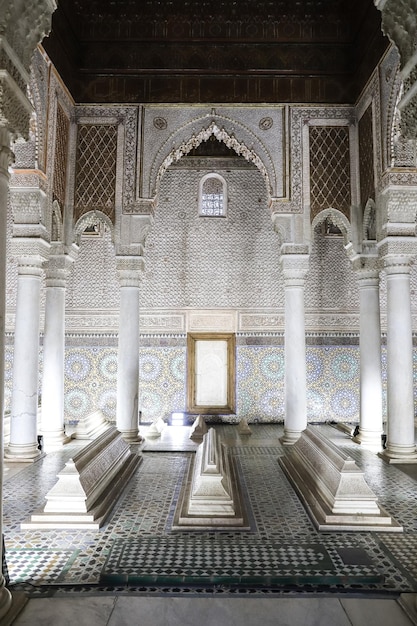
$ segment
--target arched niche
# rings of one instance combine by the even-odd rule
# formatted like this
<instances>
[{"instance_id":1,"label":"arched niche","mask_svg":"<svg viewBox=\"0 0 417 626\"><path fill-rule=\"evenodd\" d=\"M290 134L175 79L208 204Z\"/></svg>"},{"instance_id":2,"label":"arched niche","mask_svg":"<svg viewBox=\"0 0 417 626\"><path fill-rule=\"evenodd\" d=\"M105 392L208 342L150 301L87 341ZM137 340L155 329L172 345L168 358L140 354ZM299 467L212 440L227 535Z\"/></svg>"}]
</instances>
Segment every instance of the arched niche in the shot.
<instances>
[{"instance_id":1,"label":"arched niche","mask_svg":"<svg viewBox=\"0 0 417 626\"><path fill-rule=\"evenodd\" d=\"M205 116L188 123L171 134L161 146L153 158L149 174L148 189L149 197L157 196L161 179L168 167L177 162L212 136L233 150L239 156L254 164L261 173L265 181L268 197L277 196L278 174L272 158L262 141L250 130L235 120L231 120L225 117L217 116L209 120Z\"/></svg>"}]
</instances>

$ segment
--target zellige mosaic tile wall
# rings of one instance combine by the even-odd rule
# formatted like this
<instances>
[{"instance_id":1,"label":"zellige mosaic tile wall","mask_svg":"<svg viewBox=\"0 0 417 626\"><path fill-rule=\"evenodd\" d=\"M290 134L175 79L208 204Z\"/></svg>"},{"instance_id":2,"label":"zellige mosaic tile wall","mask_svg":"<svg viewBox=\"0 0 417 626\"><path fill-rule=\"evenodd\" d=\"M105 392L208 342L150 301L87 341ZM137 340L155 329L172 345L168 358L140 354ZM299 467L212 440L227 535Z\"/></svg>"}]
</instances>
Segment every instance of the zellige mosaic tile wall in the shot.
<instances>
[{"instance_id":1,"label":"zellige mosaic tile wall","mask_svg":"<svg viewBox=\"0 0 417 626\"><path fill-rule=\"evenodd\" d=\"M360 366L358 345L306 345L308 420L314 422L334 421L339 422L354 422L359 420L359 394ZM99 408L109 420L116 420L117 347L111 346L67 346L65 365L65 419L69 422L75 422ZM236 376L237 416L246 418L252 422L279 422L284 420L284 345L238 345L236 351ZM181 411L186 409L186 347L178 346L164 346L142 347L139 354L140 370L140 408L143 422L147 423L161 417L167 420L172 411ZM13 346L7 345L5 351L5 409L10 411L12 386ZM386 351L383 345L382 354L383 401L385 415L386 405ZM414 378L417 382L417 349L414 353ZM42 352L40 354L39 394L41 390ZM417 407L417 384L415 394Z\"/></svg>"}]
</instances>

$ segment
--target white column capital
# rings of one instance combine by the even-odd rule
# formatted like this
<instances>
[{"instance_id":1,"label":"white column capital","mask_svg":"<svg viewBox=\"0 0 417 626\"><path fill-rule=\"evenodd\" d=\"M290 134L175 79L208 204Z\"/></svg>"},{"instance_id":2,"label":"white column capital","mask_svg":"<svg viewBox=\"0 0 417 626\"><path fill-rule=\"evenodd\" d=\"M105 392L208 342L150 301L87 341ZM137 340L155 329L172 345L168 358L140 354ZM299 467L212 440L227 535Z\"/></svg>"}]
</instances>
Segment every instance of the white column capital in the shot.
<instances>
[{"instance_id":1,"label":"white column capital","mask_svg":"<svg viewBox=\"0 0 417 626\"><path fill-rule=\"evenodd\" d=\"M353 261L352 266L358 281L359 289L371 287L379 288L380 278L380 268L381 264L377 255L368 257L366 256L359 256Z\"/></svg>"},{"instance_id":2,"label":"white column capital","mask_svg":"<svg viewBox=\"0 0 417 626\"><path fill-rule=\"evenodd\" d=\"M12 164L13 158L13 153L10 147L11 135L7 128L3 127L0 127L0 174L6 175L9 180L9 174L8 167Z\"/></svg>"},{"instance_id":3,"label":"white column capital","mask_svg":"<svg viewBox=\"0 0 417 626\"><path fill-rule=\"evenodd\" d=\"M40 239L49 240L48 232L45 226L47 197L45 187L46 182L40 174L32 176L31 186L25 187L10 187L10 203L13 216L12 244L14 246L13 240L18 241L28 238L35 240Z\"/></svg>"},{"instance_id":4,"label":"white column capital","mask_svg":"<svg viewBox=\"0 0 417 626\"><path fill-rule=\"evenodd\" d=\"M143 255L147 237L152 227L154 221L153 210L150 205L140 206L143 212L136 212L133 207L127 212L124 210L120 218L120 239L116 247L116 254L122 256L128 256L139 257ZM146 205L147 199L142 199Z\"/></svg>"},{"instance_id":5,"label":"white column capital","mask_svg":"<svg viewBox=\"0 0 417 626\"><path fill-rule=\"evenodd\" d=\"M289 254L287 253L280 255L280 262L285 283L285 287L304 287L305 279L309 269L309 255L296 251Z\"/></svg>"},{"instance_id":6,"label":"white column capital","mask_svg":"<svg viewBox=\"0 0 417 626\"><path fill-rule=\"evenodd\" d=\"M380 260L384 269L388 270L395 267L408 267L417 254L417 237L413 236L414 237L387 237L378 243L378 252Z\"/></svg>"},{"instance_id":7,"label":"white column capital","mask_svg":"<svg viewBox=\"0 0 417 626\"><path fill-rule=\"evenodd\" d=\"M140 285L142 275L144 268L144 260L142 256L116 256L116 267L121 287L139 287Z\"/></svg>"},{"instance_id":8,"label":"white column capital","mask_svg":"<svg viewBox=\"0 0 417 626\"><path fill-rule=\"evenodd\" d=\"M414 257L407 255L386 255L383 260L383 267L387 275L405 274L409 274L411 270L411 263Z\"/></svg>"},{"instance_id":9,"label":"white column capital","mask_svg":"<svg viewBox=\"0 0 417 626\"><path fill-rule=\"evenodd\" d=\"M52 287L65 288L71 267L75 259L63 253L50 255L45 266L46 287Z\"/></svg>"},{"instance_id":10,"label":"white column capital","mask_svg":"<svg viewBox=\"0 0 417 626\"><path fill-rule=\"evenodd\" d=\"M31 239L29 238L19 238L11 241L11 247L13 256L16 258L18 265L18 275L31 275L39 277L42 276L43 266L48 257L49 249L50 247L48 242L40 238Z\"/></svg>"}]
</instances>

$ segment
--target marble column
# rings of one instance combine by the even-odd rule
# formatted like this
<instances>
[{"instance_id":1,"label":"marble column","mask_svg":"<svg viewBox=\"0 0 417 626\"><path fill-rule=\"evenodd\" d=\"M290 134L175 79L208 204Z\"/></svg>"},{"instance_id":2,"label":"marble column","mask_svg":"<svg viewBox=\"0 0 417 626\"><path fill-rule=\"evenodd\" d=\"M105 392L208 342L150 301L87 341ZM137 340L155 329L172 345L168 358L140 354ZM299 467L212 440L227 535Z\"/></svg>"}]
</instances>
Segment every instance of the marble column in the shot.
<instances>
[{"instance_id":1,"label":"marble column","mask_svg":"<svg viewBox=\"0 0 417 626\"><path fill-rule=\"evenodd\" d=\"M27 256L21 256L18 260L18 274L13 369L12 399L11 404L10 442L5 454L6 458L18 461L32 461L39 456L37 437L38 384L39 358L40 295L42 271L42 265L45 259L41 254L32 254Z\"/></svg>"},{"instance_id":2,"label":"marble column","mask_svg":"<svg viewBox=\"0 0 417 626\"><path fill-rule=\"evenodd\" d=\"M386 272L387 288L387 404L388 412L387 445L381 456L391 463L404 463L417 462L415 439L413 384L413 352L410 289L410 256L391 255L384 258L384 267Z\"/></svg>"},{"instance_id":3,"label":"marble column","mask_svg":"<svg viewBox=\"0 0 417 626\"><path fill-rule=\"evenodd\" d=\"M118 351L117 392L116 425L125 440L129 442L143 441L138 427L139 413L138 403L139 389L139 297L141 273L143 269L143 259L139 257L117 257L117 265L121 288L119 326Z\"/></svg>"},{"instance_id":4,"label":"marble column","mask_svg":"<svg viewBox=\"0 0 417 626\"><path fill-rule=\"evenodd\" d=\"M5 296L6 254L7 212L9 181L9 175L8 168L11 162L10 135L8 131L4 128L0 127L0 414L1 418L0 427L0 515L0 537L2 537L2 523L3 519L2 502L3 478L4 465L2 460L4 447L3 428L4 402L4 360L5 314ZM5 585L5 580L0 567L0 621L9 611L12 604L12 597ZM0 543L0 560L2 560L3 547Z\"/></svg>"},{"instance_id":5,"label":"marble column","mask_svg":"<svg viewBox=\"0 0 417 626\"><path fill-rule=\"evenodd\" d=\"M366 447L379 450L382 446L381 436L383 431L382 402L381 344L380 310L379 297L379 271L375 260L374 266L366 267L366 260L357 272L360 302L360 422L358 435L354 437L354 441Z\"/></svg>"},{"instance_id":6,"label":"marble column","mask_svg":"<svg viewBox=\"0 0 417 626\"><path fill-rule=\"evenodd\" d=\"M45 326L44 329L43 354L42 399L41 406L42 410L41 429L44 448L50 450L58 448L69 441L64 429L64 369L65 347L65 297L66 283L72 259L63 253L56 255L54 250L48 261L46 271Z\"/></svg>"},{"instance_id":7,"label":"marble column","mask_svg":"<svg viewBox=\"0 0 417 626\"><path fill-rule=\"evenodd\" d=\"M307 425L306 363L305 330L304 293L305 278L308 268L308 254L286 254L281 256L281 262L284 278L285 300L285 411L284 434L281 442L285 445L291 445L296 442Z\"/></svg>"}]
</instances>

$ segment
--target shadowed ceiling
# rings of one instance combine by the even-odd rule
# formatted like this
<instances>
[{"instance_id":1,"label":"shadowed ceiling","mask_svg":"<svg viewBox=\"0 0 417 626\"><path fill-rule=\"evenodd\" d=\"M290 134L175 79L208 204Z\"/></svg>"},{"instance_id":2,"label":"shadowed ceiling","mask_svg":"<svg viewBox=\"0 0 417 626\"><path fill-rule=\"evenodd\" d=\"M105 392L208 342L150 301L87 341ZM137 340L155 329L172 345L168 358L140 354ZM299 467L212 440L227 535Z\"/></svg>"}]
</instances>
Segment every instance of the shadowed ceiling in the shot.
<instances>
[{"instance_id":1,"label":"shadowed ceiling","mask_svg":"<svg viewBox=\"0 0 417 626\"><path fill-rule=\"evenodd\" d=\"M78 103L157 103L272 103L276 102L354 103L388 45L388 39L382 35L380 13L371 0L60 0L52 20L52 31L42 44Z\"/></svg>"}]
</instances>

